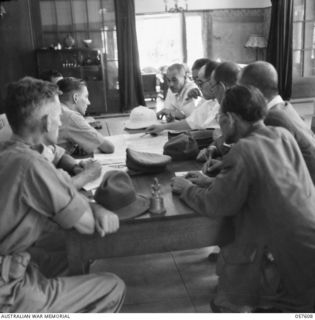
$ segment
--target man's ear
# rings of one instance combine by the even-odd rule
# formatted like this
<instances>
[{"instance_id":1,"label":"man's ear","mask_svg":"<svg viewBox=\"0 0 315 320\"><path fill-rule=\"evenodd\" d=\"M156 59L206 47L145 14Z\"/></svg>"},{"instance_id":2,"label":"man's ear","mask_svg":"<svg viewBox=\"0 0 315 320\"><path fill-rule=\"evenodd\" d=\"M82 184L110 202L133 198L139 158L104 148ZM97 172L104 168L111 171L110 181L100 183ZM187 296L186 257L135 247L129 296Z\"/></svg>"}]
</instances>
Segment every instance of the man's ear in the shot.
<instances>
[{"instance_id":1,"label":"man's ear","mask_svg":"<svg viewBox=\"0 0 315 320\"><path fill-rule=\"evenodd\" d=\"M50 128L51 124L51 121L49 116L47 115L49 114L45 114L41 119L40 122L41 120L41 126L42 132L48 132Z\"/></svg>"},{"instance_id":2,"label":"man's ear","mask_svg":"<svg viewBox=\"0 0 315 320\"><path fill-rule=\"evenodd\" d=\"M74 92L72 96L74 104L76 104L78 100L79 96L80 95L76 92Z\"/></svg>"}]
</instances>

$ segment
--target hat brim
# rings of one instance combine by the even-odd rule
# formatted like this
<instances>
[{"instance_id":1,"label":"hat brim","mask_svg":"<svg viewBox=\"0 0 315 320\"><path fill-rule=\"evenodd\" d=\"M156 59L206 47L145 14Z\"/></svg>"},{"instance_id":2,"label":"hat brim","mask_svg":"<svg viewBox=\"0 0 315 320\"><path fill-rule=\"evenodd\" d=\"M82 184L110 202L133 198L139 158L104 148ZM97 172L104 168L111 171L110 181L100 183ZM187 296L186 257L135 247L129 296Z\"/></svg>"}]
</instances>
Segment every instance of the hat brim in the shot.
<instances>
[{"instance_id":1,"label":"hat brim","mask_svg":"<svg viewBox=\"0 0 315 320\"><path fill-rule=\"evenodd\" d=\"M123 221L130 220L146 212L149 208L150 204L150 200L146 197L142 195L136 195L136 200L132 203L126 206L116 210L111 210L118 215L120 221Z\"/></svg>"},{"instance_id":2,"label":"hat brim","mask_svg":"<svg viewBox=\"0 0 315 320\"><path fill-rule=\"evenodd\" d=\"M161 123L158 120L154 121L144 122L138 123L134 123L129 120L127 120L124 127L127 129L145 129L150 126L153 125L158 125Z\"/></svg>"}]
</instances>

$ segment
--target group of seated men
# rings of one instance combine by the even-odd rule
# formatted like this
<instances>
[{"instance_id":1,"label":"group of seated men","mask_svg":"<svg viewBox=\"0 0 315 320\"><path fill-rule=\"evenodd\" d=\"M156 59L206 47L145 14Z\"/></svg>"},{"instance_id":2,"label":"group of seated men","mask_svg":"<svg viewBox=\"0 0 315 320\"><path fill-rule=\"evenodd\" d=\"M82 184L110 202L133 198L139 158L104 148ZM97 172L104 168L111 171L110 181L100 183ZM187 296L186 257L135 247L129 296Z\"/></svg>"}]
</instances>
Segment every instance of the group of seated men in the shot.
<instances>
[{"instance_id":1,"label":"group of seated men","mask_svg":"<svg viewBox=\"0 0 315 320\"><path fill-rule=\"evenodd\" d=\"M172 191L197 212L210 218L232 216L234 225L234 241L222 248L217 262L218 284L217 293L211 305L213 311L222 312L309 312L313 311L315 294L315 191L313 182L315 178L315 138L291 105L283 101L278 93L278 79L276 70L268 62L255 62L242 69L233 62L218 63L207 59L198 59L193 66L192 71L194 83L187 79L184 67L179 64L171 65L167 71L169 90L163 109L156 116L160 118L164 116L169 122L147 128L147 132L156 133L170 129L183 130L218 127L223 134L197 156L205 162L203 173L191 172L184 178L172 179ZM1 223L0 228L0 312L119 312L126 291L123 281L113 274L105 273L66 277L67 266L65 262L63 230L73 228L82 233L89 234L97 232L102 236L119 230L118 216L97 204L89 201L78 191L86 180L99 174L100 166L91 162L77 164L68 154L74 150L74 144L78 144L87 151L98 149L104 152L113 152L113 146L85 123L84 115L89 102L86 84L79 79L63 78L56 84L27 77L9 85L5 105L5 112L13 133L10 140L0 145L0 176L3 182L0 186ZM52 237L55 248L44 246ZM72 171L72 178L58 167ZM88 177L78 178L91 167ZM51 250L54 256L45 255L46 250ZM218 168L219 174L209 177Z\"/></svg>"}]
</instances>

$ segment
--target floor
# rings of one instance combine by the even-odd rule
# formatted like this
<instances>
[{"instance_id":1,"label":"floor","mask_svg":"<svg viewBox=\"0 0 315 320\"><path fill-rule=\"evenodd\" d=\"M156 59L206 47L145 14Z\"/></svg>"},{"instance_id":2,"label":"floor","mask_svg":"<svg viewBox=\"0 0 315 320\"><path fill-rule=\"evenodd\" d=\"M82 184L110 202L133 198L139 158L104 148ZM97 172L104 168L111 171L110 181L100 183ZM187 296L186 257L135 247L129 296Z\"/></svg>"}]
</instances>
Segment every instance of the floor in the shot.
<instances>
[{"instance_id":1,"label":"floor","mask_svg":"<svg viewBox=\"0 0 315 320\"><path fill-rule=\"evenodd\" d=\"M211 312L209 302L215 291L215 287L217 283L217 277L215 273L215 263L209 261L208 258L209 253L215 250L215 246L193 250L181 251L157 254L98 260L93 263L91 267L91 272L104 271L112 272L118 275L125 281L127 288L127 294L121 313L200 313Z\"/></svg>"},{"instance_id":2,"label":"floor","mask_svg":"<svg viewBox=\"0 0 315 320\"><path fill-rule=\"evenodd\" d=\"M104 271L113 272L122 278L125 282L127 286L127 293L124 306L121 311L123 313L190 313L211 312L209 304L210 299L213 295L217 281L217 277L215 273L215 263L209 261L208 258L209 253L216 250L216 247L209 247L194 250L171 252L161 254L157 254L98 260L93 263L91 267L91 272ZM114 135L124 133L124 122L129 118L125 116L124 117L102 118L97 118L102 124L101 132L105 135ZM160 106L158 101L156 106L155 102L148 101L148 107L158 110Z\"/></svg>"}]
</instances>

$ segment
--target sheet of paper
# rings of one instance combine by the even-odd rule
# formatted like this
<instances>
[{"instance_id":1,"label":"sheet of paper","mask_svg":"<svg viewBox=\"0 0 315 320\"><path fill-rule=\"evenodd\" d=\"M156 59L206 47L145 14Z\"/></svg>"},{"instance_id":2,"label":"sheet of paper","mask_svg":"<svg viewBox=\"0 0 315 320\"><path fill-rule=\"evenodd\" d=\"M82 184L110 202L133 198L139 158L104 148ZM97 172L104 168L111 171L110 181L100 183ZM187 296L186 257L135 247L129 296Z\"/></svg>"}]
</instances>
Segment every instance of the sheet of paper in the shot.
<instances>
[{"instance_id":1,"label":"sheet of paper","mask_svg":"<svg viewBox=\"0 0 315 320\"><path fill-rule=\"evenodd\" d=\"M185 177L189 171L179 171L174 173L176 177ZM194 171L197 172L202 173L201 169L200 171Z\"/></svg>"}]
</instances>

